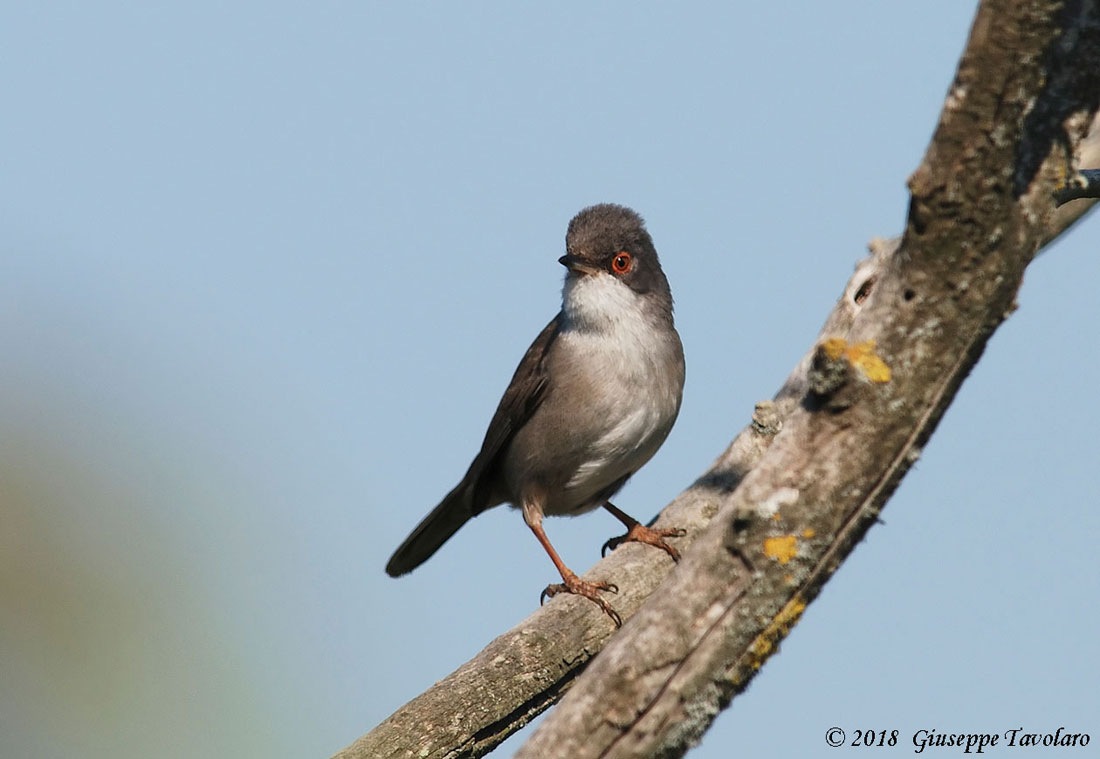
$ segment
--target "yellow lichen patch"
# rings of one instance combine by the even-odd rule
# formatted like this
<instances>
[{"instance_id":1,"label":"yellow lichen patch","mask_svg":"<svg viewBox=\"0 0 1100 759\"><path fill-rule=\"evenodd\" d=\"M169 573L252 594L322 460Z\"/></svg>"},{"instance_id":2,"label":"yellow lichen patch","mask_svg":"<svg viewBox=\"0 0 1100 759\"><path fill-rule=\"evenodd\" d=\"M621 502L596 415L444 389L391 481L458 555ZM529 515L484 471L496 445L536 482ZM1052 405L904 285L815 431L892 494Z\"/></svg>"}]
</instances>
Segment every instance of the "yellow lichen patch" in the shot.
<instances>
[{"instance_id":1,"label":"yellow lichen patch","mask_svg":"<svg viewBox=\"0 0 1100 759\"><path fill-rule=\"evenodd\" d=\"M844 353L847 347L847 342L842 338L829 338L822 344L822 348L829 359L834 361L839 359Z\"/></svg>"},{"instance_id":2,"label":"yellow lichen patch","mask_svg":"<svg viewBox=\"0 0 1100 759\"><path fill-rule=\"evenodd\" d=\"M867 379L875 383L884 383L891 380L891 372L889 366L874 351L876 343L872 340L850 345L843 338L830 338L822 343L822 348L826 356L831 360L835 361L843 357L854 367L862 372Z\"/></svg>"},{"instance_id":3,"label":"yellow lichen patch","mask_svg":"<svg viewBox=\"0 0 1100 759\"><path fill-rule=\"evenodd\" d=\"M773 645L773 640L768 637L763 633L755 639L750 647L750 653L754 658L752 665L754 669L759 669L763 662L771 652Z\"/></svg>"},{"instance_id":4,"label":"yellow lichen patch","mask_svg":"<svg viewBox=\"0 0 1100 759\"><path fill-rule=\"evenodd\" d=\"M1056 189L1059 190L1065 189L1069 175L1069 167L1066 161L1062 160L1057 163L1055 167L1057 183L1056 184Z\"/></svg>"},{"instance_id":5,"label":"yellow lichen patch","mask_svg":"<svg viewBox=\"0 0 1100 759\"><path fill-rule=\"evenodd\" d=\"M772 537L765 539L763 545L763 549L766 556L776 559L782 564L786 564L798 554L797 539L794 535L783 535L785 536Z\"/></svg>"},{"instance_id":6,"label":"yellow lichen patch","mask_svg":"<svg viewBox=\"0 0 1100 759\"><path fill-rule=\"evenodd\" d=\"M801 534L804 539L810 539L815 536L816 532L813 528L806 528Z\"/></svg>"},{"instance_id":7,"label":"yellow lichen patch","mask_svg":"<svg viewBox=\"0 0 1100 759\"><path fill-rule=\"evenodd\" d=\"M882 383L890 381L891 375L890 368L879 356L874 353L875 341L867 341L850 347L847 352L848 357L853 366L861 370L871 382Z\"/></svg>"},{"instance_id":8,"label":"yellow lichen patch","mask_svg":"<svg viewBox=\"0 0 1100 759\"><path fill-rule=\"evenodd\" d=\"M759 669L768 656L774 651L777 645L789 632L797 622L806 607L805 603L796 597L787 603L773 619L766 629L758 635L749 648L749 653L753 657L750 664L753 669Z\"/></svg>"}]
</instances>

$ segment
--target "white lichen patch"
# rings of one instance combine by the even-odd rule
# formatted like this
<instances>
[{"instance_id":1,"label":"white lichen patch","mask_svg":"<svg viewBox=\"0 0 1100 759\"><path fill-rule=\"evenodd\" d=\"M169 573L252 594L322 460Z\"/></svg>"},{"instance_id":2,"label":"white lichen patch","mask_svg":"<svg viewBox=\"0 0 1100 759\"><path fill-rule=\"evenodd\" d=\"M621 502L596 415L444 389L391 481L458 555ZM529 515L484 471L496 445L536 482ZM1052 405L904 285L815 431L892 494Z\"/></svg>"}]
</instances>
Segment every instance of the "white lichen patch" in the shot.
<instances>
[{"instance_id":1,"label":"white lichen patch","mask_svg":"<svg viewBox=\"0 0 1100 759\"><path fill-rule=\"evenodd\" d=\"M957 110L961 108L967 94L967 88L963 85L957 84L949 91L945 101L945 109Z\"/></svg>"},{"instance_id":2,"label":"white lichen patch","mask_svg":"<svg viewBox=\"0 0 1100 759\"><path fill-rule=\"evenodd\" d=\"M800 496L800 491L792 487L781 487L772 492L768 497L757 503L756 510L759 516L767 518L775 515L781 508L795 504L798 500Z\"/></svg>"}]
</instances>

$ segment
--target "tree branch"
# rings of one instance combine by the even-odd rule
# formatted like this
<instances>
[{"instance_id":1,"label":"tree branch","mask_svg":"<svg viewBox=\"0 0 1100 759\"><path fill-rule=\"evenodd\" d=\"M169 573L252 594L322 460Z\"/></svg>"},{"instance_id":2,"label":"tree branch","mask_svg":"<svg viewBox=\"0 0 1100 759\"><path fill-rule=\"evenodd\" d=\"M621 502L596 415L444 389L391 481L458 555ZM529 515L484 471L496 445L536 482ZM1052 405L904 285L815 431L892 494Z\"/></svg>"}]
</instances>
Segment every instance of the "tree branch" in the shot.
<instances>
[{"instance_id":1,"label":"tree branch","mask_svg":"<svg viewBox=\"0 0 1100 759\"><path fill-rule=\"evenodd\" d=\"M716 518L666 582L608 646L519 753L518 757L680 757L754 675L870 526L932 432L996 327L1011 313L1023 273L1044 239L1055 205L1054 195L1071 172L1074 153L1096 111L1100 92L1100 11L1093 2L983 1L927 155L909 181L911 200L905 233L897 248L885 256L852 326L817 344L809 370L810 388L762 460L724 502Z\"/></svg>"},{"instance_id":2,"label":"tree branch","mask_svg":"<svg viewBox=\"0 0 1100 759\"><path fill-rule=\"evenodd\" d=\"M720 707L746 684L864 532L916 456L993 330L1009 310L1023 269L1039 242L1046 244L1080 218L1096 200L1073 200L1052 213L1058 176L1072 176L1066 161L1095 105L1097 60L1096 11L1092 4L1073 2L1059 19L1049 3L988 2L982 5L928 156L910 181L913 199L904 241L874 241L870 258L859 264L815 344L772 401L759 404L750 423L701 478L664 510L657 524L688 528L680 548L700 538L665 586L625 628L523 751L527 756L678 755L704 730ZM615 631L605 615L584 600L561 595L489 644L482 652L336 756L341 757L480 757L559 699ZM662 553L628 543L600 562L585 576L614 579L621 588L615 607L629 621L673 567ZM1100 128L1095 128L1080 153L1083 165L1100 165Z\"/></svg>"}]
</instances>

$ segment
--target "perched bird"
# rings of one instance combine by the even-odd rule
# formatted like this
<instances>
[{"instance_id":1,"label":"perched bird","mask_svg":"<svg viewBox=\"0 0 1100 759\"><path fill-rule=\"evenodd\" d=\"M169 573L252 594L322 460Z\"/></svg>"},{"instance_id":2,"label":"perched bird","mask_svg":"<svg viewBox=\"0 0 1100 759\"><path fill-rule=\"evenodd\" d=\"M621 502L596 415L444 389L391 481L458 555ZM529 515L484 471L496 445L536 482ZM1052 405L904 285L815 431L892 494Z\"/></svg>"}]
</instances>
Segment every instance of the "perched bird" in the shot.
<instances>
[{"instance_id":1,"label":"perched bird","mask_svg":"<svg viewBox=\"0 0 1100 759\"><path fill-rule=\"evenodd\" d=\"M659 547L677 559L679 554L662 539L684 535L683 530L653 529L640 524L608 501L663 443L676 420L681 403L685 366L681 342L674 326L671 290L642 217L626 207L605 203L582 210L569 222L565 254L558 261L566 267L561 310L535 339L521 361L494 414L480 450L462 480L414 530L390 558L385 571L392 576L404 575L425 561L469 519L505 501L522 510L523 517L561 574L563 583L547 586L543 598L567 591L593 600L619 625L620 617L597 592L618 590L612 583L583 581L566 566L542 529L543 515L577 515L602 506L627 526L627 533L604 544L613 548L624 541L640 541Z\"/></svg>"}]
</instances>

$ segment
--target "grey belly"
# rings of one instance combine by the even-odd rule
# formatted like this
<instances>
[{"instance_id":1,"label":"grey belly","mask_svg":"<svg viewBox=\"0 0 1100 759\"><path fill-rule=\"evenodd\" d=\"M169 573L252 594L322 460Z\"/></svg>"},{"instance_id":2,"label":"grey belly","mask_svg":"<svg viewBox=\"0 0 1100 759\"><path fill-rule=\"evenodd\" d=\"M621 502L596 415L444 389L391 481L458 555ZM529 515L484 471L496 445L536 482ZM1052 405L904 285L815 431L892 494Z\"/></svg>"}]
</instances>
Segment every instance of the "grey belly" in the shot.
<instances>
[{"instance_id":1,"label":"grey belly","mask_svg":"<svg viewBox=\"0 0 1100 759\"><path fill-rule=\"evenodd\" d=\"M676 412L647 406L640 410L637 405L623 403L624 397L591 399L583 413L567 410L553 397L546 399L532 418L514 437L503 460L503 474L509 490L508 501L519 507L525 495L539 499L544 514L557 515L581 513L599 507L639 468L649 460L667 436Z\"/></svg>"}]
</instances>

